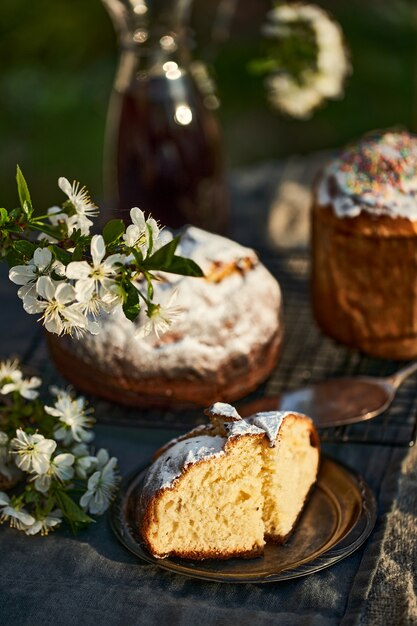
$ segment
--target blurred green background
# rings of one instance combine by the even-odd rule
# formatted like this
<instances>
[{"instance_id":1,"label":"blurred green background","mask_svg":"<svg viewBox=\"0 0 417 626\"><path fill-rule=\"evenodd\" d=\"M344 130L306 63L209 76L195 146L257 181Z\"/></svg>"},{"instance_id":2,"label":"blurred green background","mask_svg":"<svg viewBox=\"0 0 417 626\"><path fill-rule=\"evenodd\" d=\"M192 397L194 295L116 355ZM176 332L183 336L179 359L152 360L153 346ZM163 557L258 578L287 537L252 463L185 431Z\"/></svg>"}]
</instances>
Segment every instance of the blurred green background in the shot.
<instances>
[{"instance_id":1,"label":"blurred green background","mask_svg":"<svg viewBox=\"0 0 417 626\"><path fill-rule=\"evenodd\" d=\"M14 176L16 163L20 164L27 178L36 206L51 206L60 196L54 183L60 174L87 184L96 200L102 198L102 156L106 111L117 62L117 43L111 22L100 0L40 0L30 3L25 0L2 0L0 12L0 91L0 181L3 205L9 207L16 203ZM348 81L344 100L327 104L308 121L296 121L282 117L268 108L261 77L250 76L247 70L248 61L260 54L259 28L271 3L264 0L240 0L232 22L230 37L214 54L208 37L214 4L206 0L195 0L194 20L198 45L196 52L212 61L222 105L219 112L223 127L225 148L230 167L338 146L368 130L401 124L417 132L417 74L416 70L417 16L416 2L408 0L348 0L316 2L333 13L342 26L351 55L354 73Z\"/></svg>"}]
</instances>

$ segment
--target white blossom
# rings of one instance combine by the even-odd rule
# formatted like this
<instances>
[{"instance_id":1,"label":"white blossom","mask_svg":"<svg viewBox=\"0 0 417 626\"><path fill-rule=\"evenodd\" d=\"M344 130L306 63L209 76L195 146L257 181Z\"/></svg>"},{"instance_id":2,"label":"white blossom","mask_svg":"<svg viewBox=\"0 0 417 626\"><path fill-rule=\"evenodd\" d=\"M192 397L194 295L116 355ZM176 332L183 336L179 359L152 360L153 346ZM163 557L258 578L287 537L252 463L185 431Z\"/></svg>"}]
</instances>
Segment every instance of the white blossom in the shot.
<instances>
[{"instance_id":1,"label":"white blossom","mask_svg":"<svg viewBox=\"0 0 417 626\"><path fill-rule=\"evenodd\" d=\"M0 362L0 382L1 382L7 379L14 381L20 380L22 377L22 372L19 366L19 362L17 359L13 360L10 359L5 361Z\"/></svg>"},{"instance_id":2,"label":"white blossom","mask_svg":"<svg viewBox=\"0 0 417 626\"><path fill-rule=\"evenodd\" d=\"M27 535L34 535L39 533L43 536L48 535L50 531L55 529L62 521L62 512L58 509L54 509L52 512L45 516L37 519L29 526L23 529Z\"/></svg>"},{"instance_id":3,"label":"white blossom","mask_svg":"<svg viewBox=\"0 0 417 626\"><path fill-rule=\"evenodd\" d=\"M89 475L96 469L97 465L97 461L96 457L89 455L85 455L76 459L75 464L75 472L78 477L84 479Z\"/></svg>"},{"instance_id":4,"label":"white blossom","mask_svg":"<svg viewBox=\"0 0 417 626\"><path fill-rule=\"evenodd\" d=\"M112 499L118 481L118 477L115 471L115 467L117 462L116 458L112 457L106 464L102 470L96 472L88 479L87 490L80 500L80 506L92 514L102 514L108 507Z\"/></svg>"},{"instance_id":5,"label":"white blossom","mask_svg":"<svg viewBox=\"0 0 417 626\"><path fill-rule=\"evenodd\" d=\"M102 308L108 313L112 312L125 301L126 295L125 291L120 283L115 282L113 285L110 285L107 291L101 291L100 302Z\"/></svg>"},{"instance_id":6,"label":"white blossom","mask_svg":"<svg viewBox=\"0 0 417 626\"><path fill-rule=\"evenodd\" d=\"M24 398L30 400L36 399L40 393L37 391L35 391L42 383L41 379L37 377L32 377L28 379L19 378L15 377L14 381L4 384L1 388L1 394L6 395L13 392L17 392Z\"/></svg>"},{"instance_id":7,"label":"white blossom","mask_svg":"<svg viewBox=\"0 0 417 626\"><path fill-rule=\"evenodd\" d=\"M88 330L89 322L85 315L83 315L80 305L76 300L75 290L73 286L65 282L60 282L52 281L50 277L43 276L39 278L36 286L37 292L40 297L28 297L24 299L23 304L26 311L31 314L39 313L43 313L41 319L46 329L50 332L60 335L64 333L71 333L77 330L82 331Z\"/></svg>"},{"instance_id":8,"label":"white blossom","mask_svg":"<svg viewBox=\"0 0 417 626\"><path fill-rule=\"evenodd\" d=\"M62 453L49 460L49 466L46 472L34 476L34 483L36 490L46 494L49 489L52 479L55 478L62 482L70 480L74 475L74 470L73 466L75 459L74 455L69 453Z\"/></svg>"},{"instance_id":9,"label":"white blossom","mask_svg":"<svg viewBox=\"0 0 417 626\"><path fill-rule=\"evenodd\" d=\"M51 415L59 418L59 424L54 432L54 436L58 441L62 441L64 445L68 445L74 442L89 442L95 437L90 429L94 422L92 416L87 414L85 406L85 399L82 397L72 398L71 394L60 389L57 394L57 399L53 407L45 406L45 411Z\"/></svg>"},{"instance_id":10,"label":"white blossom","mask_svg":"<svg viewBox=\"0 0 417 626\"><path fill-rule=\"evenodd\" d=\"M116 254L111 255L105 259L106 248L104 240L101 235L93 235L90 246L92 261L91 265L86 261L75 261L68 264L66 272L68 278L76 280L75 289L77 300L82 303L88 303L95 294L103 295L99 291L100 288L105 291L109 290L111 286L115 284L114 278L118 272L117 264L123 263L124 259L124 255Z\"/></svg>"},{"instance_id":11,"label":"white blossom","mask_svg":"<svg viewBox=\"0 0 417 626\"><path fill-rule=\"evenodd\" d=\"M71 453L77 458L77 457L81 457L89 455L90 453L89 447L84 443L77 443L73 445L71 449ZM59 393L59 390L56 391Z\"/></svg>"},{"instance_id":12,"label":"white blossom","mask_svg":"<svg viewBox=\"0 0 417 626\"><path fill-rule=\"evenodd\" d=\"M110 459L110 455L106 449L101 448L97 453L95 458L96 458L97 469L102 469L107 464Z\"/></svg>"},{"instance_id":13,"label":"white blossom","mask_svg":"<svg viewBox=\"0 0 417 626\"><path fill-rule=\"evenodd\" d=\"M97 469L97 459L95 456L91 455L88 446L84 443L78 443L71 448L71 451L75 458L74 468L76 476L80 478L85 479L94 471Z\"/></svg>"},{"instance_id":14,"label":"white blossom","mask_svg":"<svg viewBox=\"0 0 417 626\"><path fill-rule=\"evenodd\" d=\"M150 217L146 221L145 219L143 211L137 207L135 207L130 210L130 216L133 223L127 227L126 232L123 236L126 245L132 248L139 248L144 258L161 247L160 242L160 237L161 231L156 220Z\"/></svg>"},{"instance_id":15,"label":"white blossom","mask_svg":"<svg viewBox=\"0 0 417 626\"><path fill-rule=\"evenodd\" d=\"M96 206L91 200L85 187L80 188L80 184L74 180L72 186L66 178L60 177L58 181L58 185L62 191L66 194L69 200L76 212L74 216L70 216L67 223L68 223L69 228L80 229L82 235L88 235L93 224L89 217L93 217L98 214L98 210Z\"/></svg>"},{"instance_id":16,"label":"white blossom","mask_svg":"<svg viewBox=\"0 0 417 626\"><path fill-rule=\"evenodd\" d=\"M159 340L161 334L162 334L169 330L173 322L179 318L183 311L182 307L173 305L173 303L177 297L178 293L178 290L174 290L171 294L166 304L152 304L148 315L149 319L140 326L138 328L135 332L135 338L142 338L149 335L153 332Z\"/></svg>"},{"instance_id":17,"label":"white blossom","mask_svg":"<svg viewBox=\"0 0 417 626\"><path fill-rule=\"evenodd\" d=\"M10 522L10 527L26 531L28 527L35 523L35 518L31 515L23 508L19 508L12 506L9 496L5 492L0 492L0 522L4 523L6 521Z\"/></svg>"},{"instance_id":18,"label":"white blossom","mask_svg":"<svg viewBox=\"0 0 417 626\"><path fill-rule=\"evenodd\" d=\"M268 14L270 21L262 30L266 36L272 38L288 37L291 32L292 25L299 23L307 23L313 32L317 48L317 57L314 69L306 68L297 79L284 68L278 68L278 72L266 78L271 103L281 110L297 118L305 119L311 116L313 110L326 98L335 99L343 95L343 83L351 69L344 45L340 26L332 20L324 10L317 6L309 4L294 3L279 5Z\"/></svg>"},{"instance_id":19,"label":"white blossom","mask_svg":"<svg viewBox=\"0 0 417 626\"><path fill-rule=\"evenodd\" d=\"M44 275L48 275L54 270L62 275L64 266L59 262L53 259L51 251L47 248L37 248L35 251L33 256L26 265L20 265L12 267L9 272L9 278L14 283L25 287L34 285L39 277ZM19 290L18 293L19 297L26 295L28 290Z\"/></svg>"},{"instance_id":20,"label":"white blossom","mask_svg":"<svg viewBox=\"0 0 417 626\"><path fill-rule=\"evenodd\" d=\"M29 472L34 472L37 474L44 474L48 469L51 455L55 451L57 444L55 440L47 439L42 435L37 433L33 435L27 433L21 429L17 429L16 433L16 437L11 440L11 451L15 456L15 463L22 471Z\"/></svg>"}]
</instances>

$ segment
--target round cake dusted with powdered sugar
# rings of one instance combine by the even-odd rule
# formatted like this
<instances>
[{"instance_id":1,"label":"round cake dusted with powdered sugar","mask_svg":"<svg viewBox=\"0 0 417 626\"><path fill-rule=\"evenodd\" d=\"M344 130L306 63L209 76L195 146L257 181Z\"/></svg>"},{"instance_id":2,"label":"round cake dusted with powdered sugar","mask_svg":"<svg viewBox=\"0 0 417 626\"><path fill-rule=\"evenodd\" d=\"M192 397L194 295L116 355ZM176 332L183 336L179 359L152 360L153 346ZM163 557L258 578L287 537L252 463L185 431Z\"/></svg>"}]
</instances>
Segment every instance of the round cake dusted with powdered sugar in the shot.
<instances>
[{"instance_id":1,"label":"round cake dusted with powdered sugar","mask_svg":"<svg viewBox=\"0 0 417 626\"><path fill-rule=\"evenodd\" d=\"M176 556L195 559L260 556L267 540L282 544L293 531L317 477L319 458L319 442L317 433L310 419L304 415L292 412L278 412L258 413L244 420L231 405L216 403L206 411L211 422L167 443L157 454L145 477L137 507L138 526L148 548L155 557Z\"/></svg>"},{"instance_id":2,"label":"round cake dusted with powdered sugar","mask_svg":"<svg viewBox=\"0 0 417 626\"><path fill-rule=\"evenodd\" d=\"M225 238L188 226L181 239L179 254L194 260L204 270L205 278L195 278L166 274L155 285L154 302L165 304L176 291L175 304L183 310L165 335L134 339L136 327L120 311L102 320L102 329L98 336L88 335L81 340L65 338L52 339L50 344L56 363L65 376L81 389L122 403L139 406L167 406L207 405L218 399L231 400L244 396L259 385L268 375L276 363L282 339L281 294L278 283L262 264L254 251ZM141 317L136 324L143 324L146 317Z\"/></svg>"},{"instance_id":3,"label":"round cake dusted with powdered sugar","mask_svg":"<svg viewBox=\"0 0 417 626\"><path fill-rule=\"evenodd\" d=\"M317 321L325 332L341 342L375 356L396 359L407 359L417 357L417 317L415 313L417 302L417 137L406 131L390 131L370 134L348 147L324 169L315 187L312 217L312 285L313 307Z\"/></svg>"}]
</instances>

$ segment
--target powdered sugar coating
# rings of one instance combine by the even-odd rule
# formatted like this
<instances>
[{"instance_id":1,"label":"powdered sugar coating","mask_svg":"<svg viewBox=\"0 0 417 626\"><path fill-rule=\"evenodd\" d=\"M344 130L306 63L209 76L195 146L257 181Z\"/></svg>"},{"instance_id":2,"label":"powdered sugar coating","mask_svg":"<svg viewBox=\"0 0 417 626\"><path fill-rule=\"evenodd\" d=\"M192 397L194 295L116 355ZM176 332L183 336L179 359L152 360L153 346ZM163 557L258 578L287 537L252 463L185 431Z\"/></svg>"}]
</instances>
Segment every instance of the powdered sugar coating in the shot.
<instances>
[{"instance_id":1,"label":"powdered sugar coating","mask_svg":"<svg viewBox=\"0 0 417 626\"><path fill-rule=\"evenodd\" d=\"M385 132L385 133L366 136L358 143L348 148L325 169L318 190L318 202L320 206L332 205L335 215L341 218L357 217L363 211L375 215L384 215L392 217L402 217L411 220L417 220L417 136L404 132Z\"/></svg>"},{"instance_id":2,"label":"powdered sugar coating","mask_svg":"<svg viewBox=\"0 0 417 626\"><path fill-rule=\"evenodd\" d=\"M247 420L241 419L237 421L225 423L225 427L228 433L228 437L232 438L244 435L263 435L264 431L263 429L251 424Z\"/></svg>"},{"instance_id":3,"label":"powdered sugar coating","mask_svg":"<svg viewBox=\"0 0 417 626\"><path fill-rule=\"evenodd\" d=\"M276 443L277 437L283 421L292 412L284 411L277 411L273 412L260 412L248 419L248 421L263 430L266 434L270 443L270 447L274 447Z\"/></svg>"},{"instance_id":4,"label":"powdered sugar coating","mask_svg":"<svg viewBox=\"0 0 417 626\"><path fill-rule=\"evenodd\" d=\"M161 489L172 488L179 477L188 466L206 460L224 455L224 447L227 440L226 438L218 436L199 435L199 436L176 442L171 446L160 456L156 460L150 467L146 475L143 486L141 500L141 507L144 507L154 494Z\"/></svg>"},{"instance_id":5,"label":"powdered sugar coating","mask_svg":"<svg viewBox=\"0 0 417 626\"><path fill-rule=\"evenodd\" d=\"M218 282L211 282L206 279L163 274L163 281L154 285L155 301L164 304L174 289L179 289L176 303L185 311L160 341L154 335L144 339L134 339L135 324L129 321L120 310L102 320L102 329L99 335L86 335L81 341L71 340L67 347L83 361L96 369L112 373L113 377L138 381L154 377L202 381L216 379L218 372L232 361L249 369L251 365L251 355L254 347L268 344L278 332L281 295L278 283L259 261L253 251L227 239L189 226L182 238L179 253L195 260L206 273L213 267L213 263L227 264L250 258L253 264L253 268L246 272L234 271ZM137 324L144 322L146 313L142 312Z\"/></svg>"},{"instance_id":6,"label":"powdered sugar coating","mask_svg":"<svg viewBox=\"0 0 417 626\"><path fill-rule=\"evenodd\" d=\"M235 408L231 405L226 403L220 402L216 402L207 410L207 414L211 415L216 416L224 417L232 421L237 420L243 420Z\"/></svg>"}]
</instances>

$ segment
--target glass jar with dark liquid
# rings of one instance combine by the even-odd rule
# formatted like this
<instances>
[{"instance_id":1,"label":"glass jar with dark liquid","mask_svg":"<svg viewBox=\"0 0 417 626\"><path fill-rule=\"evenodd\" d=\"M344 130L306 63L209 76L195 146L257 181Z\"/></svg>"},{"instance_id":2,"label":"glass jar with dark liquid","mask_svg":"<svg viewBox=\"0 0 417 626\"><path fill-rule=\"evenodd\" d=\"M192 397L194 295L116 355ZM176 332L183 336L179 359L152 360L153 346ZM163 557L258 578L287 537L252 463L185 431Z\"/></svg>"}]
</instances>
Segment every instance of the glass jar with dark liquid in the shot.
<instances>
[{"instance_id":1,"label":"glass jar with dark liquid","mask_svg":"<svg viewBox=\"0 0 417 626\"><path fill-rule=\"evenodd\" d=\"M107 204L112 217L129 218L129 210L136 205L165 225L174 228L190 223L214 232L225 232L227 223L227 195L223 165L220 129L214 113L206 104L208 96L201 92L190 70L190 58L186 27L191 0L103 0L118 28L121 45L121 59L110 104L106 140L105 181Z\"/></svg>"}]
</instances>

